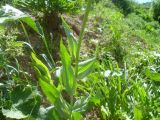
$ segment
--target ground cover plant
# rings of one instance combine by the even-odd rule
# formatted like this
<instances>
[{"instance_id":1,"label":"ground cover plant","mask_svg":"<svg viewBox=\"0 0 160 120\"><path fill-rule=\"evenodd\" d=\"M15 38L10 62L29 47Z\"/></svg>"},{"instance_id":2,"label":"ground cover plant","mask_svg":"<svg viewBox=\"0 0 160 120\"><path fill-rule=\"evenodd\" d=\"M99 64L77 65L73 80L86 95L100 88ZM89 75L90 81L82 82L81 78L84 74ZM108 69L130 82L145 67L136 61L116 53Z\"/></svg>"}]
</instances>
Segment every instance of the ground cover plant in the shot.
<instances>
[{"instance_id":1,"label":"ground cover plant","mask_svg":"<svg viewBox=\"0 0 160 120\"><path fill-rule=\"evenodd\" d=\"M93 119L98 120L160 120L160 66L160 52L159 48L160 42L160 26L158 16L158 0L156 0L152 3L139 4L131 0L125 0L121 1L115 0L102 0L98 1L86 0L19 0L10 1L5 0L1 2L0 15L0 106L0 120L91 120ZM77 35L77 29L79 32Z\"/></svg>"}]
</instances>

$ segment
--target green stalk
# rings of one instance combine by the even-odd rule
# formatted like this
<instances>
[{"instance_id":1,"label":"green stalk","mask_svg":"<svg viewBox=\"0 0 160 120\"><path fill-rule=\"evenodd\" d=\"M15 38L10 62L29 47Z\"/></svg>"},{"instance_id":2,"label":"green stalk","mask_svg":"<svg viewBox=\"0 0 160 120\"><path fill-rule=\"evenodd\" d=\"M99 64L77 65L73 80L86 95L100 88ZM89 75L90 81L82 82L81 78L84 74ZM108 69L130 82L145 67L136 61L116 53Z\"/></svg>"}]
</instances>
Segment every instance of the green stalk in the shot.
<instances>
[{"instance_id":1,"label":"green stalk","mask_svg":"<svg viewBox=\"0 0 160 120\"><path fill-rule=\"evenodd\" d=\"M79 58L81 45L85 31L85 29L87 22L90 10L91 6L91 4L92 0L88 0L87 6L84 17L83 22L81 29L80 35L78 41L78 45L76 54L75 67L75 82L77 80L78 72L78 68ZM72 101L74 101L73 97L73 93L70 97L71 97L70 101L71 99L71 104L73 107L74 102Z\"/></svg>"},{"instance_id":2,"label":"green stalk","mask_svg":"<svg viewBox=\"0 0 160 120\"><path fill-rule=\"evenodd\" d=\"M77 78L78 74L78 65L80 52L81 44L84 36L85 30L85 29L87 22L89 14L91 8L91 4L93 0L88 0L86 11L84 17L82 26L80 34L78 41L78 45L76 54L75 67L75 78Z\"/></svg>"}]
</instances>

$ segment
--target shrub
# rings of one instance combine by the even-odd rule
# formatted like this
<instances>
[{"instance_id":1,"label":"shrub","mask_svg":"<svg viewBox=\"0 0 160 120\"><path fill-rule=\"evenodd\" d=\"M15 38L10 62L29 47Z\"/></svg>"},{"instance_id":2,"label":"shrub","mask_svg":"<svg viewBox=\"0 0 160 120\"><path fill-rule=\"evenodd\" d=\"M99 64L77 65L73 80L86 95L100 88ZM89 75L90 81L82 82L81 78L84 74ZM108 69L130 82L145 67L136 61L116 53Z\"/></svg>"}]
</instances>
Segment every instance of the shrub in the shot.
<instances>
[{"instance_id":1,"label":"shrub","mask_svg":"<svg viewBox=\"0 0 160 120\"><path fill-rule=\"evenodd\" d=\"M17 37L16 34L18 33L14 31L11 32L13 33L5 33L5 30L0 30L0 57L1 55L0 60L0 67L2 67L3 68L6 64L9 59L13 59L14 57L19 56L23 54L23 48L22 50L23 44L21 41L16 41Z\"/></svg>"},{"instance_id":2,"label":"shrub","mask_svg":"<svg viewBox=\"0 0 160 120\"><path fill-rule=\"evenodd\" d=\"M16 75L17 75L17 72L15 68L16 67L12 67L16 64L16 57L19 57L23 55L23 42L21 41L17 41L17 33L16 31L12 31L8 33L4 30L1 30L0 28L0 70L1 74L0 76L0 80L2 80L1 83L3 80L10 79L13 74ZM16 71L16 74L13 73L15 73Z\"/></svg>"},{"instance_id":3,"label":"shrub","mask_svg":"<svg viewBox=\"0 0 160 120\"><path fill-rule=\"evenodd\" d=\"M9 57L13 57L18 56L23 54L23 50L22 49L23 43L20 41L16 41L17 37L15 32L11 31L14 32L10 35L8 34L4 34L4 31L0 31L0 36L1 34L0 39L0 46L1 50L5 55Z\"/></svg>"},{"instance_id":4,"label":"shrub","mask_svg":"<svg viewBox=\"0 0 160 120\"><path fill-rule=\"evenodd\" d=\"M160 22L160 0L154 0L154 1L152 5L153 13L153 18L156 20Z\"/></svg>"},{"instance_id":5,"label":"shrub","mask_svg":"<svg viewBox=\"0 0 160 120\"><path fill-rule=\"evenodd\" d=\"M43 13L43 18L42 18L45 23L46 23L46 27L44 28L51 29L49 32L52 30L54 30L58 29L59 24L60 26L61 20L59 18L59 13L70 13L77 12L79 10L81 2L81 0L15 0L14 4L20 7L25 8L27 10L31 10L33 12L39 12Z\"/></svg>"},{"instance_id":6,"label":"shrub","mask_svg":"<svg viewBox=\"0 0 160 120\"><path fill-rule=\"evenodd\" d=\"M0 6L6 4L12 4L12 0L1 0L0 5Z\"/></svg>"},{"instance_id":7,"label":"shrub","mask_svg":"<svg viewBox=\"0 0 160 120\"><path fill-rule=\"evenodd\" d=\"M126 15L132 12L133 10L133 6L132 8L131 1L129 0L112 0L112 1L118 8L122 9L123 14Z\"/></svg>"}]
</instances>

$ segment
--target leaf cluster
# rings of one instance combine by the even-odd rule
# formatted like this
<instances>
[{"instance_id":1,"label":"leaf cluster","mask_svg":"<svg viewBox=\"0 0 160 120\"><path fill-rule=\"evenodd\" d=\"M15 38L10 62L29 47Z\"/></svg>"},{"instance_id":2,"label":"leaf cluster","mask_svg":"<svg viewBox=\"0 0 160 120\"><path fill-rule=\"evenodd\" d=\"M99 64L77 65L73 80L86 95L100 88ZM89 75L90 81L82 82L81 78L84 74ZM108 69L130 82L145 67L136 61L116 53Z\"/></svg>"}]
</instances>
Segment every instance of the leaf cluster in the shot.
<instances>
[{"instance_id":1,"label":"leaf cluster","mask_svg":"<svg viewBox=\"0 0 160 120\"><path fill-rule=\"evenodd\" d=\"M41 12L45 14L50 13L58 13L56 12L60 13L71 12L75 12L80 9L82 2L81 0L15 0L14 3L19 6L28 10L29 9L33 11Z\"/></svg>"}]
</instances>

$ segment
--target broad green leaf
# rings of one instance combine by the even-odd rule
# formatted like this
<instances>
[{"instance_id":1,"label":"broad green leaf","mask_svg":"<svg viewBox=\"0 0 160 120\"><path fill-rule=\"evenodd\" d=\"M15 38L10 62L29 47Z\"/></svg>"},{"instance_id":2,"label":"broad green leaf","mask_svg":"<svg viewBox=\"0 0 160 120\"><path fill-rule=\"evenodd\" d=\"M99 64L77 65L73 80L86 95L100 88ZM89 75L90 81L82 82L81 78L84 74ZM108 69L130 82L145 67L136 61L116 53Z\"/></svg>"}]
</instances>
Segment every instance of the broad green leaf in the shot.
<instances>
[{"instance_id":1,"label":"broad green leaf","mask_svg":"<svg viewBox=\"0 0 160 120\"><path fill-rule=\"evenodd\" d=\"M71 95L74 93L75 89L75 83L74 79L75 81L74 77L75 79L74 74L72 67L62 67L61 72L60 81L62 81L62 83L64 86L67 92Z\"/></svg>"},{"instance_id":2,"label":"broad green leaf","mask_svg":"<svg viewBox=\"0 0 160 120\"><path fill-rule=\"evenodd\" d=\"M43 92L46 96L50 102L54 104L58 99L59 101L60 95L60 93L55 86L50 84L45 81L44 81L41 79L39 79L39 83Z\"/></svg>"},{"instance_id":3,"label":"broad green leaf","mask_svg":"<svg viewBox=\"0 0 160 120\"><path fill-rule=\"evenodd\" d=\"M67 103L62 97L59 90L53 85L51 85L44 81L40 79L39 81L41 88L43 92L46 96L50 103L54 104L55 108L54 106L54 112L53 110L54 114L54 119L57 119L58 117L63 118L67 118L67 117L70 113L70 109L68 104ZM52 113L49 114L53 115ZM60 115L62 114L63 116Z\"/></svg>"},{"instance_id":4,"label":"broad green leaf","mask_svg":"<svg viewBox=\"0 0 160 120\"><path fill-rule=\"evenodd\" d=\"M78 73L78 79L82 79L91 73L94 69L96 61L96 58L92 58L92 59L87 60L80 63L79 62Z\"/></svg>"},{"instance_id":5,"label":"broad green leaf","mask_svg":"<svg viewBox=\"0 0 160 120\"><path fill-rule=\"evenodd\" d=\"M37 93L37 89L33 88L29 85L25 86L27 85L19 85L14 88L13 87L13 91L11 91L10 96L10 100L12 104L11 105L8 109L3 109L3 115L4 115L9 118L13 118L20 119L28 117L30 118L31 117L37 117L41 102L41 98L38 92Z\"/></svg>"},{"instance_id":6,"label":"broad green leaf","mask_svg":"<svg viewBox=\"0 0 160 120\"><path fill-rule=\"evenodd\" d=\"M55 116L53 115L53 111L56 108L54 106L49 106L48 108L41 107L38 114L37 120L53 120L54 117L54 120L57 120L57 119L55 119ZM59 119L58 120L59 120Z\"/></svg>"},{"instance_id":7,"label":"broad green leaf","mask_svg":"<svg viewBox=\"0 0 160 120\"><path fill-rule=\"evenodd\" d=\"M67 24L63 18L62 19L63 25L65 32L67 36L68 43L69 49L69 51L73 58L74 57L75 58L76 57L77 47L77 41L73 34L73 32L70 28L68 24Z\"/></svg>"},{"instance_id":8,"label":"broad green leaf","mask_svg":"<svg viewBox=\"0 0 160 120\"><path fill-rule=\"evenodd\" d=\"M71 58L67 51L67 50L62 41L61 40L60 47L60 53L62 64L61 74L60 79L61 82L65 88L67 92L71 95L74 93L76 84L74 73L74 72L71 65Z\"/></svg>"},{"instance_id":9,"label":"broad green leaf","mask_svg":"<svg viewBox=\"0 0 160 120\"><path fill-rule=\"evenodd\" d=\"M18 20L20 20L24 22L25 23L35 31L38 33L39 33L39 30L38 30L36 22L30 17L23 17Z\"/></svg>"},{"instance_id":10,"label":"broad green leaf","mask_svg":"<svg viewBox=\"0 0 160 120\"><path fill-rule=\"evenodd\" d=\"M83 96L85 97L81 97L78 99L77 100L74 104L73 108L72 109L73 112L81 112L81 113L86 111L87 106L89 101L89 97L91 96Z\"/></svg>"},{"instance_id":11,"label":"broad green leaf","mask_svg":"<svg viewBox=\"0 0 160 120\"><path fill-rule=\"evenodd\" d=\"M160 73L154 72L149 69L147 69L145 75L146 73L146 76L152 80L156 81L160 81Z\"/></svg>"},{"instance_id":12,"label":"broad green leaf","mask_svg":"<svg viewBox=\"0 0 160 120\"><path fill-rule=\"evenodd\" d=\"M53 104L55 105L55 110L56 108L55 112L57 112L57 114L61 119L65 119L69 117L71 113L71 105L64 99L63 99L62 95L59 100L55 102L57 103Z\"/></svg>"},{"instance_id":13,"label":"broad green leaf","mask_svg":"<svg viewBox=\"0 0 160 120\"><path fill-rule=\"evenodd\" d=\"M95 96L90 98L90 102L96 105L100 105L100 97L96 95Z\"/></svg>"},{"instance_id":14,"label":"broad green leaf","mask_svg":"<svg viewBox=\"0 0 160 120\"><path fill-rule=\"evenodd\" d=\"M139 111L139 109L135 107L134 110L134 120L142 120L142 113L140 109Z\"/></svg>"},{"instance_id":15,"label":"broad green leaf","mask_svg":"<svg viewBox=\"0 0 160 120\"><path fill-rule=\"evenodd\" d=\"M19 10L9 5L7 5L3 7L4 15L3 17L0 17L0 23L3 23L7 21L12 21L17 20L21 21L25 23L30 27L36 32L43 38L43 43L44 41L45 46L47 46L46 40L45 42L44 39L45 36L43 30L39 23L34 21L31 17L25 14Z\"/></svg>"},{"instance_id":16,"label":"broad green leaf","mask_svg":"<svg viewBox=\"0 0 160 120\"><path fill-rule=\"evenodd\" d=\"M2 110L3 115L7 117L7 118L16 119L23 119L28 117L25 115L20 111L16 109L14 109L12 108L11 110L3 109Z\"/></svg>"},{"instance_id":17,"label":"broad green leaf","mask_svg":"<svg viewBox=\"0 0 160 120\"><path fill-rule=\"evenodd\" d=\"M5 14L1 17L0 18L0 23L4 23L5 21L18 20L23 21L25 23L35 31L42 36L44 35L43 31L39 24L40 23L37 23L29 16L24 13L18 9L14 8L15 7L8 5L4 5L2 10L4 13Z\"/></svg>"},{"instance_id":18,"label":"broad green leaf","mask_svg":"<svg viewBox=\"0 0 160 120\"><path fill-rule=\"evenodd\" d=\"M78 112L73 112L71 118L71 120L83 120L83 119L82 115Z\"/></svg>"},{"instance_id":19,"label":"broad green leaf","mask_svg":"<svg viewBox=\"0 0 160 120\"><path fill-rule=\"evenodd\" d=\"M4 22L12 20L16 20L23 17L24 17L28 16L26 15L21 11L15 8L14 7L7 4L8 5L3 6L1 10L3 11L3 16L0 17L0 24L4 23Z\"/></svg>"}]
</instances>

